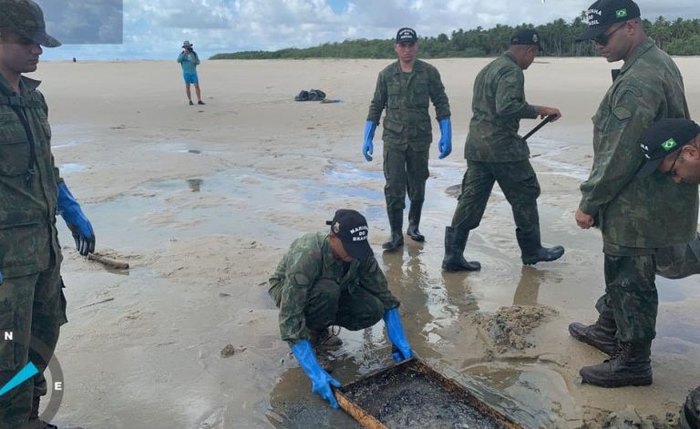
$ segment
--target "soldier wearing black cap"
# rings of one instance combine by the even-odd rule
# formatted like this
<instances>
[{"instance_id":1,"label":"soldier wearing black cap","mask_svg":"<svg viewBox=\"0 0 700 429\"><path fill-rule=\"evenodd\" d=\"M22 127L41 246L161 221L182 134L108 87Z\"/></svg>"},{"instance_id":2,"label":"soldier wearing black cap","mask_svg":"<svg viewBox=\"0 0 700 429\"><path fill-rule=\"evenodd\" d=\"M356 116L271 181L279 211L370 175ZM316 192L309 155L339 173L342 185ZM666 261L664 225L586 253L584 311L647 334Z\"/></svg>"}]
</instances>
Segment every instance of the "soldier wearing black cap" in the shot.
<instances>
[{"instance_id":1,"label":"soldier wearing black cap","mask_svg":"<svg viewBox=\"0 0 700 429\"><path fill-rule=\"evenodd\" d=\"M642 151L646 161L637 173L637 177L647 177L656 171L669 176L678 183L700 184L700 126L692 120L686 119L664 119L657 122L645 132L641 145Z\"/></svg>"},{"instance_id":2,"label":"soldier wearing black cap","mask_svg":"<svg viewBox=\"0 0 700 429\"><path fill-rule=\"evenodd\" d=\"M467 170L462 181L462 191L451 224L445 231L445 255L441 267L447 271L471 271L481 269L477 261L467 261L463 255L470 231L478 227L481 220L494 184L498 183L512 207L516 228L516 238L520 247L522 264L531 265L543 261L554 261L564 254L563 246L542 247L537 202L540 190L535 172L529 161L529 150L526 142L518 134L520 120L554 115L554 121L562 115L557 108L531 105L525 100L523 71L530 66L541 49L539 34L534 29L522 29L513 34L510 40L510 49L479 72L474 83L472 106L473 115L471 119L464 154L467 161Z\"/></svg>"},{"instance_id":3,"label":"soldier wearing black cap","mask_svg":"<svg viewBox=\"0 0 700 429\"><path fill-rule=\"evenodd\" d=\"M269 293L280 310L279 327L282 339L288 342L300 365L312 382L312 390L328 401L333 407L338 408L330 386L340 387L340 383L319 366L313 351L314 346L327 345L341 345L340 339L330 334L329 326L336 325L352 330L364 329L373 325L383 318L387 328L387 334L394 347L393 358L399 361L412 357L412 351L403 331L398 312L399 301L389 291L387 281L374 256L368 241L368 227L364 216L354 210L337 210L332 221L327 222L330 226L329 233L309 233L294 241L269 281Z\"/></svg>"},{"instance_id":4,"label":"soldier wearing black cap","mask_svg":"<svg viewBox=\"0 0 700 429\"><path fill-rule=\"evenodd\" d=\"M606 293L597 301L598 319L592 326L572 322L568 331L576 339L594 346L613 357L598 365L585 367L580 371L583 382L605 387L652 384L650 349L654 338L658 301L654 275L658 272L657 249L683 246L697 237L698 187L687 183L676 184L668 177L658 173L638 178L637 173L645 158L639 148L643 142L643 133L653 122L665 118L689 118L681 74L671 58L657 47L645 34L638 5L630 0L599 0L591 5L587 13L589 27L578 39L592 41L598 52L610 62L624 60L624 66L613 74L613 82L594 117L593 149L594 156L591 174L581 186L582 197L574 220L583 229L596 225L602 230L605 270Z\"/></svg>"},{"instance_id":5,"label":"soldier wearing black cap","mask_svg":"<svg viewBox=\"0 0 700 429\"><path fill-rule=\"evenodd\" d=\"M645 158L645 162L637 173L637 177L646 177L657 172L668 176L678 183L700 184L700 125L688 119L662 119L645 131L641 146ZM681 278L700 273L700 233L695 240L687 245L657 250L656 258L658 274L668 278ZM690 392L681 411L681 429L700 429L700 386Z\"/></svg>"},{"instance_id":6,"label":"soldier wearing black cap","mask_svg":"<svg viewBox=\"0 0 700 429\"><path fill-rule=\"evenodd\" d=\"M387 110L383 124L383 166L386 182L384 190L391 235L390 240L383 244L383 249L391 251L403 246L403 224L406 193L410 201L407 234L412 240L422 242L425 238L419 229L425 194L425 185L429 175L428 163L432 132L429 110L430 100L434 105L441 136L438 144L440 160L451 153L451 116L449 102L438 71L435 67L416 58L418 50L418 37L412 28L400 28L396 35L394 48L399 60L384 68L379 74L365 125L362 151L366 160L371 162L373 151L373 137L383 111Z\"/></svg>"},{"instance_id":7,"label":"soldier wearing black cap","mask_svg":"<svg viewBox=\"0 0 700 429\"><path fill-rule=\"evenodd\" d=\"M39 419L39 398L47 393L47 384L43 374L58 341L60 326L67 321L60 271L62 256L57 237L56 214L61 214L71 230L81 255L94 252L95 238L92 226L60 175L51 152L51 135L46 101L38 88L40 82L22 75L36 71L43 47L60 47L60 42L47 34L42 9L31 0L0 0L0 330L13 332L13 341L0 341L0 387L4 385L31 361L38 368L38 375L0 396L0 428L32 428L45 429L57 427Z\"/></svg>"},{"instance_id":8,"label":"soldier wearing black cap","mask_svg":"<svg viewBox=\"0 0 700 429\"><path fill-rule=\"evenodd\" d=\"M647 177L655 173L666 175L678 183L700 184L700 126L691 120L687 119L663 119L656 122L644 132L640 146L644 157L644 162L637 173L637 177ZM700 234L696 234L696 238L689 243L657 249L655 256L657 274L670 279L677 279L700 273Z\"/></svg>"}]
</instances>

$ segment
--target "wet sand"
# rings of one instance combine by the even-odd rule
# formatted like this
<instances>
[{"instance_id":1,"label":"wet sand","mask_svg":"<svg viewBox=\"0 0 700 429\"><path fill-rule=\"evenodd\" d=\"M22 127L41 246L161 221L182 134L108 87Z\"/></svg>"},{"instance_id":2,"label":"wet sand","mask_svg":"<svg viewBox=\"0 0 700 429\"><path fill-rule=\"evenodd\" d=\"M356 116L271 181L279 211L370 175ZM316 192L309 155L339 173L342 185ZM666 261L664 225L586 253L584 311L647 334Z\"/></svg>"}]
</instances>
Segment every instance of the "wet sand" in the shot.
<instances>
[{"instance_id":1,"label":"wet sand","mask_svg":"<svg viewBox=\"0 0 700 429\"><path fill-rule=\"evenodd\" d=\"M409 339L418 355L441 371L476 380L549 417L548 427L567 428L596 427L612 412L632 406L644 417L676 413L688 390L700 383L700 290L697 278L658 281L660 300L657 340L653 344L654 384L650 387L606 390L580 384L578 368L603 361L604 355L568 337L568 322L595 320L594 301L603 291L601 240L598 232L578 230L572 218L579 199L578 184L587 177L591 161L591 118L610 81L609 65L602 59L542 59L526 71L526 89L529 102L559 106L566 117L543 128L529 142L543 192L539 200L544 243L565 245L567 253L560 261L522 267L509 205L496 187L480 227L471 234L466 256L482 262L482 272L450 275L441 271L443 233L457 202L444 191L459 182L466 166L462 157L473 79L488 59L436 60L453 107L453 155L438 161L436 144L431 148L431 173L421 229L428 239L423 245L409 241L400 254L381 254L381 244L390 231L384 211L380 129L375 140L375 160L368 164L361 156L362 128L378 71L388 63L384 60L306 61L206 61L199 70L206 106L187 106L177 62L43 63L33 77L44 80L41 87L49 102L56 162L95 227L98 251L131 264L128 273L112 272L79 257L71 247L70 233L59 219L65 254L64 275L70 323L65 326L56 353L64 372L65 396L56 421L92 428L156 428L356 427L344 413L330 410L310 392L309 384L279 336L276 310L267 295L265 283L290 242L306 231L322 230L336 208L353 207L367 214L371 230L370 241L395 293L402 301L401 311ZM341 332L345 344L332 355L336 377L345 383L391 363L382 323L363 332ZM479 325L477 315L488 317L508 306L546 306L547 318L522 337L528 347L497 348ZM700 114L700 58L680 58L692 114ZM341 104L297 103L292 99L301 89L320 88ZM235 348L232 357L220 354L229 343ZM537 121L522 121L523 132L534 126Z\"/></svg>"}]
</instances>

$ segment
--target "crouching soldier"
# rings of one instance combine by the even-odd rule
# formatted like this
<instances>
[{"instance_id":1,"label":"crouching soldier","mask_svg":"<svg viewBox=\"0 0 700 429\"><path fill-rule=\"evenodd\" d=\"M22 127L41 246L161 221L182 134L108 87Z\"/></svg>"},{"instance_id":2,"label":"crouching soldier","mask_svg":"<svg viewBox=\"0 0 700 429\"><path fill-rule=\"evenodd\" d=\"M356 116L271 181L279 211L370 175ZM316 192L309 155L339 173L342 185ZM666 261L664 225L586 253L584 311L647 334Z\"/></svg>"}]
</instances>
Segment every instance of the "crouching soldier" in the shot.
<instances>
[{"instance_id":1,"label":"crouching soldier","mask_svg":"<svg viewBox=\"0 0 700 429\"><path fill-rule=\"evenodd\" d=\"M290 344L293 353L300 365L311 381L313 391L329 402L332 407L339 408L330 386L340 387L340 383L326 372L317 361L314 347L325 342L341 343L340 339L331 337L329 327L334 324L353 331L370 327L383 318L386 325L388 337L394 346L392 356L397 361L411 358L413 353L404 333L398 312L399 301L389 291L386 278L379 267L368 242L368 227L365 218L355 210L337 210L332 221L327 222L331 227L328 233L308 233L294 241L269 281L270 285L269 293L280 310L279 325L282 339Z\"/></svg>"}]
</instances>

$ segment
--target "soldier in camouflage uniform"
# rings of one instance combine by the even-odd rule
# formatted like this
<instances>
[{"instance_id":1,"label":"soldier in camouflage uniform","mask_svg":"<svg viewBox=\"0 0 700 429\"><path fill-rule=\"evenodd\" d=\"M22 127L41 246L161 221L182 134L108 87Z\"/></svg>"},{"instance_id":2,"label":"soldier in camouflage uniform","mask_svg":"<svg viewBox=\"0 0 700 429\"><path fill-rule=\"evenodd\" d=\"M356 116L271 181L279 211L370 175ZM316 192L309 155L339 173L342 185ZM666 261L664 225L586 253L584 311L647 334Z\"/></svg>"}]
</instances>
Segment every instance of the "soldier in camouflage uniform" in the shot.
<instances>
[{"instance_id":1,"label":"soldier in camouflage uniform","mask_svg":"<svg viewBox=\"0 0 700 429\"><path fill-rule=\"evenodd\" d=\"M574 322L568 327L571 335L612 355L611 359L597 365L582 368L580 372L584 383L605 387L652 384L650 348L654 338L658 301L655 279L658 249L687 244L695 238L698 213L698 186L686 183L675 184L671 178L658 173L643 177L635 176L645 158L639 149L644 131L656 120L664 118L689 118L681 74L671 58L657 47L645 34L638 6L631 0L599 0L588 9L589 28L579 39L593 41L600 54L610 62L625 60L622 69L613 73L614 80L593 119L594 125L593 145L594 159L590 177L581 186L582 198L575 216L578 225L585 229L595 225L602 230L606 289L596 306L600 314L597 322L589 326Z\"/></svg>"},{"instance_id":2,"label":"soldier in camouflage uniform","mask_svg":"<svg viewBox=\"0 0 700 429\"><path fill-rule=\"evenodd\" d=\"M38 419L39 398L48 392L43 372L58 340L60 326L66 322L65 306L60 269L62 258L56 230L56 213L61 213L73 233L80 252L86 254L94 249L94 235L91 225L59 175L51 151L51 133L47 117L48 109L43 96L37 89L40 82L21 75L36 70L42 47L58 47L60 42L46 34L42 10L32 0L0 0L0 332L13 331L13 341L0 341L0 385L4 385L30 361L38 368L39 374L0 397L0 427L10 429L22 428L45 429L57 427Z\"/></svg>"},{"instance_id":3,"label":"soldier in camouflage uniform","mask_svg":"<svg viewBox=\"0 0 700 429\"><path fill-rule=\"evenodd\" d=\"M691 120L687 119L661 119L646 131L641 145L645 160L645 165L637 172L637 177L646 177L656 172L669 176L677 183L683 183L700 184L700 126ZM669 249L659 249L656 254L657 274L672 278L680 278L700 273L700 233L695 240L687 245L675 246ZM700 429L700 387L696 387L687 397L681 412L681 429Z\"/></svg>"},{"instance_id":4,"label":"soldier in camouflage uniform","mask_svg":"<svg viewBox=\"0 0 700 429\"><path fill-rule=\"evenodd\" d=\"M472 271L481 269L477 261L467 261L463 255L470 231L479 225L495 182L497 182L511 205L516 226L516 237L522 252L522 263L529 265L542 261L552 261L562 256L564 248L560 246L545 248L541 246L539 219L536 199L541 191L534 171L529 161L529 150L525 141L517 134L520 120L524 118L532 119L552 115L556 121L561 115L557 108L530 105L525 101L523 71L529 67L541 48L538 33L530 28L515 33L511 38L509 51L487 65L478 75L474 83L472 107L473 113L465 146L465 157L467 161L467 170L463 178L461 194L451 224L445 231L445 255L441 267L447 271Z\"/></svg>"},{"instance_id":5,"label":"soldier in camouflage uniform","mask_svg":"<svg viewBox=\"0 0 700 429\"><path fill-rule=\"evenodd\" d=\"M700 126L691 120L687 119L664 119L657 122L645 132L645 138L641 145L642 152L646 159L644 165L636 175L640 177L646 177L657 171L670 177L677 183L683 183L700 184Z\"/></svg>"},{"instance_id":6,"label":"soldier in camouflage uniform","mask_svg":"<svg viewBox=\"0 0 700 429\"><path fill-rule=\"evenodd\" d=\"M663 119L654 123L650 128L645 131L641 146L645 161L645 165L637 172L637 177L646 177L656 172L666 175L677 183L700 184L700 126L690 119ZM696 237L691 243L658 249L655 255L656 259L657 274L670 279L677 279L700 273L700 234L696 233Z\"/></svg>"},{"instance_id":7,"label":"soldier in camouflage uniform","mask_svg":"<svg viewBox=\"0 0 700 429\"><path fill-rule=\"evenodd\" d=\"M329 375L317 362L313 348L329 338L328 327L334 324L354 331L373 326L383 317L389 338L394 346L393 358L400 361L412 357L412 351L404 333L398 313L399 302L389 291L386 279L377 262L368 243L368 228L365 218L355 210L338 210L332 221L327 222L331 227L329 233L309 233L295 240L270 279L269 293L280 310L279 326L282 339L288 342L298 362L312 382L312 391L328 401L334 408L338 407L330 386L340 387L340 383Z\"/></svg>"},{"instance_id":8,"label":"soldier in camouflage uniform","mask_svg":"<svg viewBox=\"0 0 700 429\"><path fill-rule=\"evenodd\" d=\"M418 43L415 31L409 28L402 28L397 33L395 47L398 59L379 73L364 130L363 154L367 161L372 161L373 145L372 140L383 110L387 109L383 124L383 166L386 183L384 188L388 217L391 229L391 239L382 245L385 250L394 250L403 245L403 213L407 192L411 204L409 208L407 233L412 240L421 242L426 238L418 231L425 195L425 185L429 174L428 163L432 132L429 110L429 101L433 103L440 129L439 158L444 158L451 153L451 127L449 102L438 71L435 67L416 58Z\"/></svg>"}]
</instances>

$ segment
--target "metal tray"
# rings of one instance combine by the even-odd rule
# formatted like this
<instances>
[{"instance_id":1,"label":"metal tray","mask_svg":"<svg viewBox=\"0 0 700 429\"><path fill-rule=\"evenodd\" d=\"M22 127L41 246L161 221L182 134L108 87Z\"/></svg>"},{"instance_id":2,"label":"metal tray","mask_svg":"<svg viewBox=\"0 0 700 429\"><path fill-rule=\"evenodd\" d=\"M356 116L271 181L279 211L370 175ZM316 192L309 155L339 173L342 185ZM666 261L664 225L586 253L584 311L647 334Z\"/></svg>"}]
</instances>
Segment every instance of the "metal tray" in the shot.
<instances>
[{"instance_id":1,"label":"metal tray","mask_svg":"<svg viewBox=\"0 0 700 429\"><path fill-rule=\"evenodd\" d=\"M372 429L422 428L480 428L525 429L522 425L487 404L456 381L439 373L418 359L411 359L385 369L371 373L334 391L341 408L364 427Z\"/></svg>"}]
</instances>

